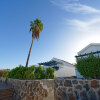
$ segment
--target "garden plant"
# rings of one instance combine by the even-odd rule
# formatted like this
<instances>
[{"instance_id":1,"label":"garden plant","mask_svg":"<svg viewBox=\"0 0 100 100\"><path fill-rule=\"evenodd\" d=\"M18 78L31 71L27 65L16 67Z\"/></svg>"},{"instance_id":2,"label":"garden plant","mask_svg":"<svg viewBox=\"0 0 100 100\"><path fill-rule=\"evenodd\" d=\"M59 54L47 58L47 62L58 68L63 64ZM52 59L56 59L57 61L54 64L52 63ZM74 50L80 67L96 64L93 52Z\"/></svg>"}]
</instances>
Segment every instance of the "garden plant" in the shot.
<instances>
[{"instance_id":1,"label":"garden plant","mask_svg":"<svg viewBox=\"0 0 100 100\"><path fill-rule=\"evenodd\" d=\"M25 67L21 65L19 65L19 66L11 70L4 72L2 76L3 77L11 78L16 79L30 80L37 79L53 79L55 77L54 74L55 69L51 68L53 67L48 67L47 69L43 69L45 68L40 65L38 67L34 66L34 65L29 67Z\"/></svg>"},{"instance_id":2,"label":"garden plant","mask_svg":"<svg viewBox=\"0 0 100 100\"><path fill-rule=\"evenodd\" d=\"M100 59L99 55L98 57L93 55L92 52L88 57L79 59L77 59L77 62L76 66L81 75L82 75L86 78L100 78Z\"/></svg>"}]
</instances>

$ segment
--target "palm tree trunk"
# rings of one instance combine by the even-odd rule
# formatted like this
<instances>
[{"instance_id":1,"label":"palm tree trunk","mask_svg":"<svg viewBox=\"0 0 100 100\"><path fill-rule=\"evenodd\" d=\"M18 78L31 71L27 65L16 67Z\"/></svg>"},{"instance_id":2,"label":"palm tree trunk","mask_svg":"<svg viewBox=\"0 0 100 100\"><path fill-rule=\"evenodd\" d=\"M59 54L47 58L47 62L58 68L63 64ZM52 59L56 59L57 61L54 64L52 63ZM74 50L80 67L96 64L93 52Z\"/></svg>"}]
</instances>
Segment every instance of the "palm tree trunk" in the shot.
<instances>
[{"instance_id":1,"label":"palm tree trunk","mask_svg":"<svg viewBox=\"0 0 100 100\"><path fill-rule=\"evenodd\" d=\"M33 39L32 37L32 41L31 45L28 56L26 64L26 67L28 67L28 64L31 51L33 44L34 37Z\"/></svg>"}]
</instances>

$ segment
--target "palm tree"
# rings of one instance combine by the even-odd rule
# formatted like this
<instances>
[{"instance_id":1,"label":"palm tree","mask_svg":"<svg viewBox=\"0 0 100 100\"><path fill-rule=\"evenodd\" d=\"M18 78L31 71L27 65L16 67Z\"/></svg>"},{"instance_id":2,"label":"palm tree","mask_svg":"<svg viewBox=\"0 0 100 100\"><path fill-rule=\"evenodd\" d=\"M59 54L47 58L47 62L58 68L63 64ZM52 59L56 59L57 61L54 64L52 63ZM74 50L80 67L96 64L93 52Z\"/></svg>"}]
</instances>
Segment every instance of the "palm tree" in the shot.
<instances>
[{"instance_id":1,"label":"palm tree","mask_svg":"<svg viewBox=\"0 0 100 100\"><path fill-rule=\"evenodd\" d=\"M34 39L39 39L39 35L40 33L43 29L43 25L41 21L40 19L39 21L38 17L36 20L30 22L30 32L32 32L32 41L31 45L27 59L26 66L27 68L28 66L28 64L31 51L33 44Z\"/></svg>"}]
</instances>

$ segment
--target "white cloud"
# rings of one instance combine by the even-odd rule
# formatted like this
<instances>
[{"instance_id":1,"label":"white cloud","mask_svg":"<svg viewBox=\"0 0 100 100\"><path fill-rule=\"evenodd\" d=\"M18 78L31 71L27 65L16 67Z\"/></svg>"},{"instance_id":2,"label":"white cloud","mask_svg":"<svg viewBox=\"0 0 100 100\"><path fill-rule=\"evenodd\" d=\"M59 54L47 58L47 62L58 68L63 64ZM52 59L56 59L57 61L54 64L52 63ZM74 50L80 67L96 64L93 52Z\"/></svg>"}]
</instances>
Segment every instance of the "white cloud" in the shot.
<instances>
[{"instance_id":1,"label":"white cloud","mask_svg":"<svg viewBox=\"0 0 100 100\"><path fill-rule=\"evenodd\" d=\"M89 32L93 32L91 33L95 32L99 33L100 31L100 17L94 17L96 18L92 18L88 20L82 20L74 19L68 20L67 18L67 22L68 24L73 26L78 30Z\"/></svg>"},{"instance_id":2,"label":"white cloud","mask_svg":"<svg viewBox=\"0 0 100 100\"><path fill-rule=\"evenodd\" d=\"M52 3L60 7L68 12L79 13L85 14L96 13L100 13L100 10L94 8L90 6L85 5L78 2L80 0L51 0Z\"/></svg>"},{"instance_id":3,"label":"white cloud","mask_svg":"<svg viewBox=\"0 0 100 100\"><path fill-rule=\"evenodd\" d=\"M79 4L75 3L73 4L67 4L63 6L62 6L66 11L73 12L77 13L78 12L85 14L92 13L100 13L100 10L98 10L89 6L80 4L78 3Z\"/></svg>"},{"instance_id":4,"label":"white cloud","mask_svg":"<svg viewBox=\"0 0 100 100\"><path fill-rule=\"evenodd\" d=\"M79 47L83 48L84 46L89 44L90 43L100 43L100 17L97 17L93 18L85 20L80 20L76 19L68 20L68 18L66 23L71 26L72 30L72 33L75 35L72 35L76 38L74 39L77 39L77 45L80 45L77 47Z\"/></svg>"}]
</instances>

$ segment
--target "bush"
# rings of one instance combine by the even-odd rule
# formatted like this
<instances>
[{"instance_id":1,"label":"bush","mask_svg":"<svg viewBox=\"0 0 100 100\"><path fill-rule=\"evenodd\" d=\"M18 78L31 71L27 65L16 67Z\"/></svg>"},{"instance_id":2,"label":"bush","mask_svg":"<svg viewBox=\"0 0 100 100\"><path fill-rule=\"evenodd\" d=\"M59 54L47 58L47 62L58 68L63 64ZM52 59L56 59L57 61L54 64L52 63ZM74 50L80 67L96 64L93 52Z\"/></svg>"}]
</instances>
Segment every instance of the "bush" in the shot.
<instances>
[{"instance_id":1,"label":"bush","mask_svg":"<svg viewBox=\"0 0 100 100\"><path fill-rule=\"evenodd\" d=\"M3 72L2 77L8 77L8 75L10 71L11 70L8 70Z\"/></svg>"},{"instance_id":2,"label":"bush","mask_svg":"<svg viewBox=\"0 0 100 100\"><path fill-rule=\"evenodd\" d=\"M8 77L8 78L21 79L27 80L30 79L34 79L34 66L29 67L25 67L21 65L20 66L13 69L9 72Z\"/></svg>"},{"instance_id":3,"label":"bush","mask_svg":"<svg viewBox=\"0 0 100 100\"><path fill-rule=\"evenodd\" d=\"M35 68L35 78L38 79L45 79L45 70L40 64L39 66Z\"/></svg>"},{"instance_id":4,"label":"bush","mask_svg":"<svg viewBox=\"0 0 100 100\"><path fill-rule=\"evenodd\" d=\"M5 77L16 79L31 80L35 79L39 79L52 78L50 79L54 78L54 69L52 68L47 68L47 70L46 70L40 65L37 67L33 66L27 67L25 67L21 65L19 65L19 66L15 68L10 71L4 73L2 76Z\"/></svg>"},{"instance_id":5,"label":"bush","mask_svg":"<svg viewBox=\"0 0 100 100\"><path fill-rule=\"evenodd\" d=\"M100 58L98 57L93 56L93 54L90 55L86 58L78 59L77 62L76 66L81 75L82 75L87 78L87 77L96 78L100 78Z\"/></svg>"},{"instance_id":6,"label":"bush","mask_svg":"<svg viewBox=\"0 0 100 100\"><path fill-rule=\"evenodd\" d=\"M36 66L30 66L32 67L27 67L28 68L25 67L23 68L26 68L25 74L24 73L24 77L27 81L27 79L34 79L35 77L34 71L35 67Z\"/></svg>"},{"instance_id":7,"label":"bush","mask_svg":"<svg viewBox=\"0 0 100 100\"><path fill-rule=\"evenodd\" d=\"M7 69L5 70L0 70L0 78L3 74L4 73L10 71Z\"/></svg>"},{"instance_id":8,"label":"bush","mask_svg":"<svg viewBox=\"0 0 100 100\"><path fill-rule=\"evenodd\" d=\"M46 75L47 79L52 79L56 76L54 76L55 69L51 67L48 67L46 70Z\"/></svg>"}]
</instances>

